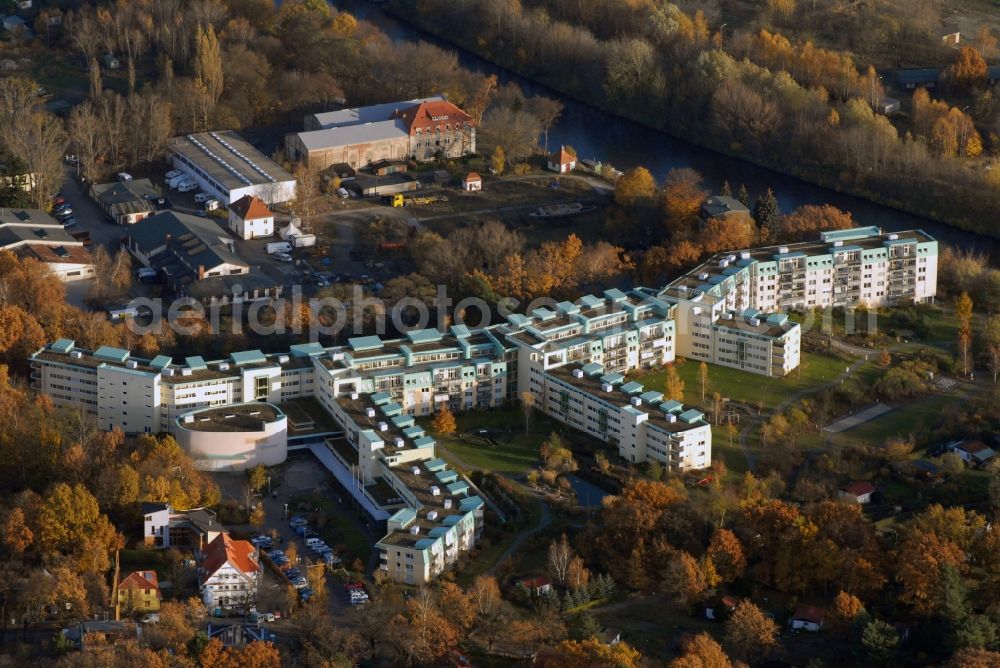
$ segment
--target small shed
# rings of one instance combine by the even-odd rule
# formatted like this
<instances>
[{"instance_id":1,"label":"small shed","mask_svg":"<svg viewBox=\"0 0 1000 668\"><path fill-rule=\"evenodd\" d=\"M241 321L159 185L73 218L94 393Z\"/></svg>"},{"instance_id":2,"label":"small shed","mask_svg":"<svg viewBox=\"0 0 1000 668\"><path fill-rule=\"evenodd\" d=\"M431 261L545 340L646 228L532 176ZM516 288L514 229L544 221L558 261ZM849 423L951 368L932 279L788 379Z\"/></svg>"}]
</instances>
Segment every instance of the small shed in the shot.
<instances>
[{"instance_id":1,"label":"small shed","mask_svg":"<svg viewBox=\"0 0 1000 668\"><path fill-rule=\"evenodd\" d=\"M818 632L823 626L825 618L825 613L822 609L815 606L805 605L800 605L795 611L790 620L790 626L792 630L803 630L813 632Z\"/></svg>"},{"instance_id":2,"label":"small shed","mask_svg":"<svg viewBox=\"0 0 1000 668\"><path fill-rule=\"evenodd\" d=\"M482 191L482 178L477 172L470 172L462 179L462 189L467 192Z\"/></svg>"},{"instance_id":3,"label":"small shed","mask_svg":"<svg viewBox=\"0 0 1000 668\"><path fill-rule=\"evenodd\" d=\"M884 96L879 98L876 107L876 112L886 116L890 116L899 112L901 108L901 104L899 99L892 97Z\"/></svg>"},{"instance_id":4,"label":"small shed","mask_svg":"<svg viewBox=\"0 0 1000 668\"><path fill-rule=\"evenodd\" d=\"M734 611L740 599L733 596L725 595L727 596L714 597L705 603L704 611L704 615L706 619L719 621L725 619L728 615Z\"/></svg>"},{"instance_id":5,"label":"small shed","mask_svg":"<svg viewBox=\"0 0 1000 668\"><path fill-rule=\"evenodd\" d=\"M118 59L112 54L107 54L103 56L102 60L104 67L108 69L113 70L119 69L120 63Z\"/></svg>"},{"instance_id":6,"label":"small shed","mask_svg":"<svg viewBox=\"0 0 1000 668\"><path fill-rule=\"evenodd\" d=\"M535 577L527 578L520 580L518 584L527 588L532 596L538 596L549 593L552 589L549 579L543 576L537 576Z\"/></svg>"},{"instance_id":7,"label":"small shed","mask_svg":"<svg viewBox=\"0 0 1000 668\"><path fill-rule=\"evenodd\" d=\"M960 44L961 34L960 29L957 23L945 23L938 33L941 40L942 44L953 46Z\"/></svg>"},{"instance_id":8,"label":"small shed","mask_svg":"<svg viewBox=\"0 0 1000 668\"><path fill-rule=\"evenodd\" d=\"M6 16L2 21L2 25L5 30L9 32L13 32L26 29L27 23L24 18L14 15Z\"/></svg>"},{"instance_id":9,"label":"small shed","mask_svg":"<svg viewBox=\"0 0 1000 668\"><path fill-rule=\"evenodd\" d=\"M565 146L561 146L559 150L551 154L548 158L547 166L549 170L562 174L568 173L575 169L577 162L576 156L566 150Z\"/></svg>"},{"instance_id":10,"label":"small shed","mask_svg":"<svg viewBox=\"0 0 1000 668\"><path fill-rule=\"evenodd\" d=\"M843 500L860 504L865 504L870 503L873 494L876 490L875 486L868 482L862 481L854 481L841 488L838 492L838 497Z\"/></svg>"}]
</instances>

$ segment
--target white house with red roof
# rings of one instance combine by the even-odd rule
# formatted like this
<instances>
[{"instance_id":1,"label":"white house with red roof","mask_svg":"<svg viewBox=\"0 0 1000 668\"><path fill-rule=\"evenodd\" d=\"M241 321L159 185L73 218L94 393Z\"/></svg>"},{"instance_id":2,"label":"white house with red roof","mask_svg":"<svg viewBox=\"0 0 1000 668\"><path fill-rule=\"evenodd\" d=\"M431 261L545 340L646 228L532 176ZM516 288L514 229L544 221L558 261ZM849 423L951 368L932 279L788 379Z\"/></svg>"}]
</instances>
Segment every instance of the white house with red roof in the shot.
<instances>
[{"instance_id":1,"label":"white house with red roof","mask_svg":"<svg viewBox=\"0 0 1000 668\"><path fill-rule=\"evenodd\" d=\"M202 599L208 608L229 608L251 604L255 601L262 572L257 549L247 541L234 539L224 532L214 539L207 547L203 555L199 569Z\"/></svg>"},{"instance_id":2,"label":"white house with red roof","mask_svg":"<svg viewBox=\"0 0 1000 668\"><path fill-rule=\"evenodd\" d=\"M476 129L474 119L442 95L399 102L393 102L308 115L305 120L305 131L286 135L285 156L322 170L334 164L345 164L356 170L365 168L378 161L412 158L419 161L433 160L437 157L457 158L476 152Z\"/></svg>"},{"instance_id":3,"label":"white house with red roof","mask_svg":"<svg viewBox=\"0 0 1000 668\"><path fill-rule=\"evenodd\" d=\"M245 195L230 205L229 212L229 227L232 232L244 240L271 236L274 234L275 216L261 199L253 195Z\"/></svg>"},{"instance_id":4,"label":"white house with red roof","mask_svg":"<svg viewBox=\"0 0 1000 668\"><path fill-rule=\"evenodd\" d=\"M864 481L854 481L845 485L838 490L838 498L843 500L860 504L866 504L871 502L872 496L877 489L872 483Z\"/></svg>"},{"instance_id":5,"label":"white house with red roof","mask_svg":"<svg viewBox=\"0 0 1000 668\"><path fill-rule=\"evenodd\" d=\"M468 192L481 191L483 182L482 178L477 172L469 172L463 179L462 184L463 190Z\"/></svg>"},{"instance_id":6,"label":"white house with red roof","mask_svg":"<svg viewBox=\"0 0 1000 668\"><path fill-rule=\"evenodd\" d=\"M577 161L577 156L566 150L565 146L561 146L559 150L551 154L548 158L547 166L550 171L554 171L561 174L565 174L570 172L576 167Z\"/></svg>"}]
</instances>

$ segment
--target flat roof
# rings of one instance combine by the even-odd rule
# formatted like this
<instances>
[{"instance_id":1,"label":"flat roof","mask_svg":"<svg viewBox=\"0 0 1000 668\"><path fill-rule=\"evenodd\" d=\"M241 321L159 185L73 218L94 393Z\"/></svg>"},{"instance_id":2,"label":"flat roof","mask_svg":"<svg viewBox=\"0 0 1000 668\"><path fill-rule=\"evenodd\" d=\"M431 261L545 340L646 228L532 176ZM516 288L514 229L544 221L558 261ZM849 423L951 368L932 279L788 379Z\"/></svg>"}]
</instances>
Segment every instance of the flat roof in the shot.
<instances>
[{"instance_id":1,"label":"flat roof","mask_svg":"<svg viewBox=\"0 0 1000 668\"><path fill-rule=\"evenodd\" d=\"M243 138L232 131L212 131L179 136L168 140L167 147L170 152L183 156L191 162L196 164L214 180L231 190L256 185L294 181L293 177L273 160L259 151Z\"/></svg>"},{"instance_id":2,"label":"flat roof","mask_svg":"<svg viewBox=\"0 0 1000 668\"><path fill-rule=\"evenodd\" d=\"M383 141L410 136L402 119L392 119L356 125L330 128L297 133L300 142L308 150L320 150L353 145L359 143L366 143Z\"/></svg>"},{"instance_id":3,"label":"flat roof","mask_svg":"<svg viewBox=\"0 0 1000 668\"><path fill-rule=\"evenodd\" d=\"M176 420L179 427L191 431L216 432L253 432L262 431L265 425L284 417L284 413L274 405L266 403L248 403L197 410L180 415Z\"/></svg>"},{"instance_id":4,"label":"flat roof","mask_svg":"<svg viewBox=\"0 0 1000 668\"><path fill-rule=\"evenodd\" d=\"M445 97L441 95L436 95L430 97L420 98L404 101L389 102L359 107L348 108L313 114L312 118L320 127L325 129L369 123L373 123L390 119L398 112L410 107L416 106L424 102L439 101L445 101Z\"/></svg>"}]
</instances>

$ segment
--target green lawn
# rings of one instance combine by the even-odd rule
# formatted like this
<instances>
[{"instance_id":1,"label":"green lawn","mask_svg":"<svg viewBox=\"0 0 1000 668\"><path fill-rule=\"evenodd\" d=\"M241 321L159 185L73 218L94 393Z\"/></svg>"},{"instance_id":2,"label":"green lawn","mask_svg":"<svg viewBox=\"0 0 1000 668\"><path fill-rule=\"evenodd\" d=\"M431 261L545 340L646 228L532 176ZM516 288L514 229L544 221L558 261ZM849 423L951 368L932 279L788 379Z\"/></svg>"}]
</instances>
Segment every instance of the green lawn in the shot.
<instances>
[{"instance_id":1,"label":"green lawn","mask_svg":"<svg viewBox=\"0 0 1000 668\"><path fill-rule=\"evenodd\" d=\"M484 411L473 411L456 415L458 430L454 436L435 436L443 456L460 460L471 468L509 474L523 473L537 464L541 445L550 433L560 428L558 424L535 410L531 422L531 434L525 434L523 412L517 407ZM464 440L459 434L472 432L482 428L490 428L499 443L495 446ZM431 420L422 420L428 431Z\"/></svg>"},{"instance_id":2,"label":"green lawn","mask_svg":"<svg viewBox=\"0 0 1000 668\"><path fill-rule=\"evenodd\" d=\"M718 392L732 401L753 404L763 400L765 408L773 408L792 393L821 386L832 381L847 368L850 362L844 358L810 353L803 353L801 366L783 378L772 378L732 368L709 364L709 386L706 392L706 405L702 405L699 378L699 363L689 360L679 368L679 374L685 384L685 402L706 409L710 407L712 393ZM648 388L663 391L666 373L664 369L634 379Z\"/></svg>"},{"instance_id":3,"label":"green lawn","mask_svg":"<svg viewBox=\"0 0 1000 668\"><path fill-rule=\"evenodd\" d=\"M290 506L294 507L301 500L308 500L308 504L315 508L319 508L327 522L324 529L328 527L334 530L338 537L334 543L344 543L353 556L359 558L363 563L367 563L371 550L371 544L364 532L330 499L317 494L310 494L305 496L295 498L290 501Z\"/></svg>"}]
</instances>

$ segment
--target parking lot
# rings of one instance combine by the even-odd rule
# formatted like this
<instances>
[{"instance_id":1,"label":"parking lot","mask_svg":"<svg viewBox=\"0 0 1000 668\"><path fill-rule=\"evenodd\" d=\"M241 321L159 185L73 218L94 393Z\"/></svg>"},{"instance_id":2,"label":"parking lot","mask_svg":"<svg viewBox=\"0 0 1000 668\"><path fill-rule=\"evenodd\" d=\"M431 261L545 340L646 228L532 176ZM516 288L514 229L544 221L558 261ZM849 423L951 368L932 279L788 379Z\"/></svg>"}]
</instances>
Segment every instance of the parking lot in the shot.
<instances>
[{"instance_id":1,"label":"parking lot","mask_svg":"<svg viewBox=\"0 0 1000 668\"><path fill-rule=\"evenodd\" d=\"M257 530L248 526L239 528L253 535L259 534L273 537L273 548L287 552L288 545L294 543L298 554L302 561L318 559L317 555L306 546L304 537L297 534L288 521L295 513L289 512L286 516L286 506L293 499L306 493L326 491L326 472L312 456L292 458L280 469L273 472L270 494L265 494L257 501L264 504L265 524ZM331 615L343 622L347 622L347 616L351 608L348 597L341 583L342 575L338 565L328 570L317 568L310 569L306 576L312 582L320 570L326 578L327 592L325 606ZM267 568L258 611L273 605L283 610L287 584ZM215 474L215 478L225 498L240 499L246 479L244 474ZM337 511L349 517L354 518L350 510L337 506ZM304 563L298 563L299 572L307 572ZM328 492L329 498L336 499L334 492ZM335 545L335 541L327 540L331 547Z\"/></svg>"}]
</instances>

